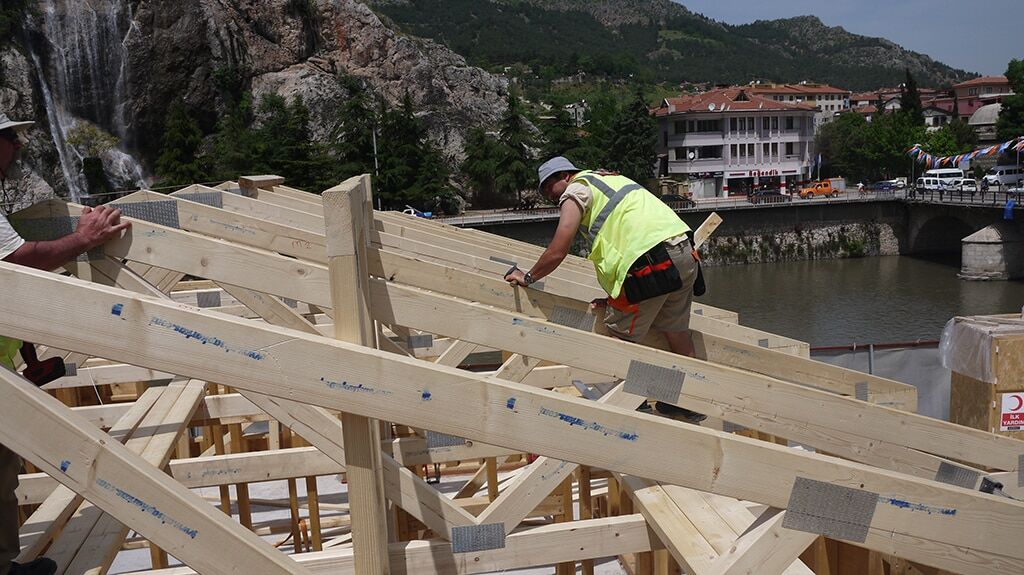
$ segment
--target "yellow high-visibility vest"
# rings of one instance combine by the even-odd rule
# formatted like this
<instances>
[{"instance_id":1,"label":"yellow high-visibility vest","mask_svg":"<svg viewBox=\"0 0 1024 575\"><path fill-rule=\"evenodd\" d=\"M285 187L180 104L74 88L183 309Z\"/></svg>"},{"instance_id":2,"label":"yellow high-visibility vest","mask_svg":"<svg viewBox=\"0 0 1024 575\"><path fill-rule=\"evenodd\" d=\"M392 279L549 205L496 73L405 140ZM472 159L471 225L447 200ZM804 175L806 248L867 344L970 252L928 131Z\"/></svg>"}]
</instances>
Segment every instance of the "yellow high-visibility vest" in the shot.
<instances>
[{"instance_id":1,"label":"yellow high-visibility vest","mask_svg":"<svg viewBox=\"0 0 1024 575\"><path fill-rule=\"evenodd\" d=\"M618 297L630 266L643 254L661 242L684 234L691 230L670 207L637 183L623 176L603 176L591 171L581 171L571 181L587 185L591 191L592 199L580 223L580 232L591 244L589 258L594 264L600 286L613 298Z\"/></svg>"},{"instance_id":2,"label":"yellow high-visibility vest","mask_svg":"<svg viewBox=\"0 0 1024 575\"><path fill-rule=\"evenodd\" d=\"M0 364L11 370L15 370L14 359L19 352L22 345L21 341L16 339L0 336Z\"/></svg>"}]
</instances>

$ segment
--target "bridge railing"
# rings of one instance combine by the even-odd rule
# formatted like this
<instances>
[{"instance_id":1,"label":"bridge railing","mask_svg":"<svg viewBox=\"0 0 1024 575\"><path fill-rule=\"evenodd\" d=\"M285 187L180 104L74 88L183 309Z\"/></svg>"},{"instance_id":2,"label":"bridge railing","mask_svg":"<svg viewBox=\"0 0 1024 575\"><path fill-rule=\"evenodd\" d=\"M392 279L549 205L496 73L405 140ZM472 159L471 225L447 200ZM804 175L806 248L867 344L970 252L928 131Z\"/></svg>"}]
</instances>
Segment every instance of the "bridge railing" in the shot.
<instances>
[{"instance_id":1,"label":"bridge railing","mask_svg":"<svg viewBox=\"0 0 1024 575\"><path fill-rule=\"evenodd\" d=\"M1020 208L1021 201L1024 197L1023 193L1012 191L990 190L986 192L979 191L973 192L920 189L909 189L905 200L913 202L936 203L985 207L1004 207L1010 199L1014 200L1016 207Z\"/></svg>"}]
</instances>

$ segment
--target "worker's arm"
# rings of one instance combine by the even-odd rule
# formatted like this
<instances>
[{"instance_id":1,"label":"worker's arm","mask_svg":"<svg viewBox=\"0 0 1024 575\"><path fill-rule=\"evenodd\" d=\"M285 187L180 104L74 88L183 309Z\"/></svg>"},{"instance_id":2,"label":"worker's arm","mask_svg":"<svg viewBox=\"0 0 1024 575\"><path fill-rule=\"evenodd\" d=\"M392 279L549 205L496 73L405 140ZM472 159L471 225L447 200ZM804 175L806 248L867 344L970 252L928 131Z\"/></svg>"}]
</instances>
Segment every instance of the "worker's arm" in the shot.
<instances>
[{"instance_id":1,"label":"worker's arm","mask_svg":"<svg viewBox=\"0 0 1024 575\"><path fill-rule=\"evenodd\" d=\"M559 221L554 237L544 252L530 271L533 280L536 281L548 275L556 269L569 253L573 240L582 218L582 208L574 201L565 201L561 204ZM506 281L516 284L526 286L525 273L521 270L517 269L505 276Z\"/></svg>"},{"instance_id":2,"label":"worker's arm","mask_svg":"<svg viewBox=\"0 0 1024 575\"><path fill-rule=\"evenodd\" d=\"M44 241L27 241L3 260L8 262L44 270L53 270L83 253L108 241L130 227L130 222L120 222L120 210L101 206L95 209L88 207L84 208L75 231L56 240Z\"/></svg>"}]
</instances>

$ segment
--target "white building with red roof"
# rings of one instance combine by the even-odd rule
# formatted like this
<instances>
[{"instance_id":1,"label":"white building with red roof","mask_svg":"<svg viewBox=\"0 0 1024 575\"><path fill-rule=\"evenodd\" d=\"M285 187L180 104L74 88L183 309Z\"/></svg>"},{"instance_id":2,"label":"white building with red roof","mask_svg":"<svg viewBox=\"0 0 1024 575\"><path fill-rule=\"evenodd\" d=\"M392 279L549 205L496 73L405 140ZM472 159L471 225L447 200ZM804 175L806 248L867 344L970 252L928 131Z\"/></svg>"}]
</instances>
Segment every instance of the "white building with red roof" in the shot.
<instances>
[{"instance_id":1,"label":"white building with red roof","mask_svg":"<svg viewBox=\"0 0 1024 575\"><path fill-rule=\"evenodd\" d=\"M809 103L783 102L752 94L746 86L718 89L700 94L665 99L654 112L659 128L660 175L675 176L685 175L691 179L691 190L697 198L747 194L758 188L794 189L797 182L810 179L815 163L814 143L816 106Z\"/></svg>"},{"instance_id":2,"label":"white building with red roof","mask_svg":"<svg viewBox=\"0 0 1024 575\"><path fill-rule=\"evenodd\" d=\"M817 107L818 111L815 117L817 125L828 122L840 111L847 109L851 106L851 91L823 84L804 81L796 84L781 84L754 82L749 85L749 93L782 102L801 103L809 104Z\"/></svg>"}]
</instances>

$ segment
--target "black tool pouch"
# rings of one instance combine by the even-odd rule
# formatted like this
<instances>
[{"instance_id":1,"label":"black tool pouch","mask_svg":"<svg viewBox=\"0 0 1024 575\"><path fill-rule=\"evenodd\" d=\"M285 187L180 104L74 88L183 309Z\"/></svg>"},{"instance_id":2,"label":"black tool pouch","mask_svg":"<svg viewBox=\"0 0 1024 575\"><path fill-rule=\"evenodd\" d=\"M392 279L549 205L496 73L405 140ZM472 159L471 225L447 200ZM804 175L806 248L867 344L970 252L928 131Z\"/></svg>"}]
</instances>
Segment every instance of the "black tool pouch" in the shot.
<instances>
[{"instance_id":1,"label":"black tool pouch","mask_svg":"<svg viewBox=\"0 0 1024 575\"><path fill-rule=\"evenodd\" d=\"M638 258L631 267L623 284L623 292L629 304L635 304L654 297L667 294L682 288L683 282L663 243L659 243L653 248Z\"/></svg>"},{"instance_id":2,"label":"black tool pouch","mask_svg":"<svg viewBox=\"0 0 1024 575\"><path fill-rule=\"evenodd\" d=\"M696 260L697 269L696 277L693 286L693 296L703 296L706 292L706 285L702 270L700 259Z\"/></svg>"}]
</instances>

